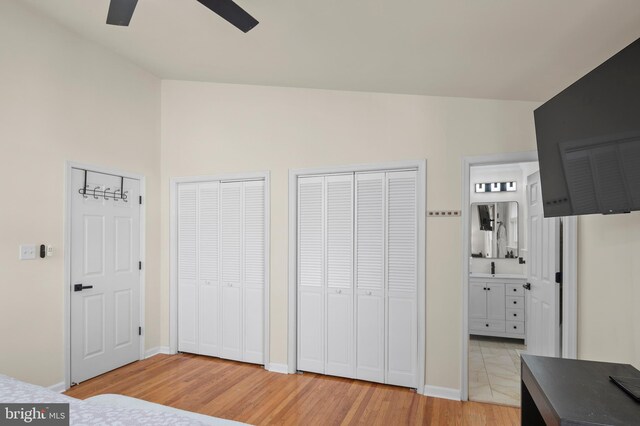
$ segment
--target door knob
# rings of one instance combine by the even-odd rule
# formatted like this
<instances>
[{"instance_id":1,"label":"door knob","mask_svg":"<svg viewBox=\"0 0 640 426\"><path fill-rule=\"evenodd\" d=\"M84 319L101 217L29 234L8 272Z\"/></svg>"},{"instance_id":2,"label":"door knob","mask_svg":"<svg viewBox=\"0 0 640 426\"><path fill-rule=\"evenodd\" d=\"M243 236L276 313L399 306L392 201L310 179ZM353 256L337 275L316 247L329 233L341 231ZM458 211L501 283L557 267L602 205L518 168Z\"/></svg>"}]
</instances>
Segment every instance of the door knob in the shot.
<instances>
[{"instance_id":1,"label":"door knob","mask_svg":"<svg viewBox=\"0 0 640 426\"><path fill-rule=\"evenodd\" d=\"M75 284L74 287L74 292L83 291L81 290L88 289L92 289L93 287L93 285L82 286L84 285L82 284Z\"/></svg>"}]
</instances>

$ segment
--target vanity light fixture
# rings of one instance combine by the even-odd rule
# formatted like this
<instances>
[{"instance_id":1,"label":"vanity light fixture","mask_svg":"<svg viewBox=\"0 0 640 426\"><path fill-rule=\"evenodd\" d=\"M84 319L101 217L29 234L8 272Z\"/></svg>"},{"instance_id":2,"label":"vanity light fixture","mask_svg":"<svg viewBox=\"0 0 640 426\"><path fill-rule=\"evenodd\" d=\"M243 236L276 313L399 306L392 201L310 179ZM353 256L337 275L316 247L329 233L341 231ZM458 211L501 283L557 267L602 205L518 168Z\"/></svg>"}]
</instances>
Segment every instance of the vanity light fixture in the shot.
<instances>
[{"instance_id":1,"label":"vanity light fixture","mask_svg":"<svg viewBox=\"0 0 640 426\"><path fill-rule=\"evenodd\" d=\"M517 185L515 181L509 182L503 182L481 183L475 183L475 193L492 192L513 192L517 191Z\"/></svg>"}]
</instances>

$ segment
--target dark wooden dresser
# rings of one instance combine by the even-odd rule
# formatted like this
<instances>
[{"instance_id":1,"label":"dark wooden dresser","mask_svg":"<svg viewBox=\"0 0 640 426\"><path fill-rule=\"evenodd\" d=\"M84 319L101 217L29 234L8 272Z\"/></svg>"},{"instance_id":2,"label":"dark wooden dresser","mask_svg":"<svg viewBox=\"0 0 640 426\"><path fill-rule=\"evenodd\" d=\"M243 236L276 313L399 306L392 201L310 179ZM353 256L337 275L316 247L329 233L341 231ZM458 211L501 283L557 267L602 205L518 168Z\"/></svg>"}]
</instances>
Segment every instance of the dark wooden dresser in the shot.
<instances>
[{"instance_id":1,"label":"dark wooden dresser","mask_svg":"<svg viewBox=\"0 0 640 426\"><path fill-rule=\"evenodd\" d=\"M543 357L523 354L521 358L521 372L522 408L521 413L522 425L640 425L640 405L609 379L609 376L640 377L640 371L628 364L622 364L588 361Z\"/></svg>"}]
</instances>

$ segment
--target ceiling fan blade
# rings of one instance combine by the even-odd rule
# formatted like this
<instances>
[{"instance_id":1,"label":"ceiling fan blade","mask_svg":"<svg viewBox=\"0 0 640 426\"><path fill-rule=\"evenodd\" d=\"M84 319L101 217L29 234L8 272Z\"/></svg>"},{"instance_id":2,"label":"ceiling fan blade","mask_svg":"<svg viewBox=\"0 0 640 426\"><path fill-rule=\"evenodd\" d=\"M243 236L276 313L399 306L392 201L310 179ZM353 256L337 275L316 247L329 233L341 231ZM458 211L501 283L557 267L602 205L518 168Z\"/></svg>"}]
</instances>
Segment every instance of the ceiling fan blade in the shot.
<instances>
[{"instance_id":1,"label":"ceiling fan blade","mask_svg":"<svg viewBox=\"0 0 640 426\"><path fill-rule=\"evenodd\" d=\"M214 12L245 33L255 27L259 22L238 5L231 0L197 0L202 4Z\"/></svg>"},{"instance_id":2,"label":"ceiling fan blade","mask_svg":"<svg viewBox=\"0 0 640 426\"><path fill-rule=\"evenodd\" d=\"M110 4L106 23L112 25L124 26L128 26L130 22L138 1L139 0L111 0Z\"/></svg>"}]
</instances>

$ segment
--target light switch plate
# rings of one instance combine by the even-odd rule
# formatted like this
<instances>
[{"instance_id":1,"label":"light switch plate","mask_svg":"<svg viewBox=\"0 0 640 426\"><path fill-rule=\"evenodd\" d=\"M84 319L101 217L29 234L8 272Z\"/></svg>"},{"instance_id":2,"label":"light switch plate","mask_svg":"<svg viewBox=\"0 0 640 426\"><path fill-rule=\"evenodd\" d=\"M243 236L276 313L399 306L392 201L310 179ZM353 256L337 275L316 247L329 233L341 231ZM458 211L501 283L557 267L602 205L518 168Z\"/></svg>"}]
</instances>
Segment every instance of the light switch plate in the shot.
<instances>
[{"instance_id":1,"label":"light switch plate","mask_svg":"<svg viewBox=\"0 0 640 426\"><path fill-rule=\"evenodd\" d=\"M20 245L20 249L19 258L21 260L32 260L36 259L36 245L34 244L22 244L24 245Z\"/></svg>"}]
</instances>

